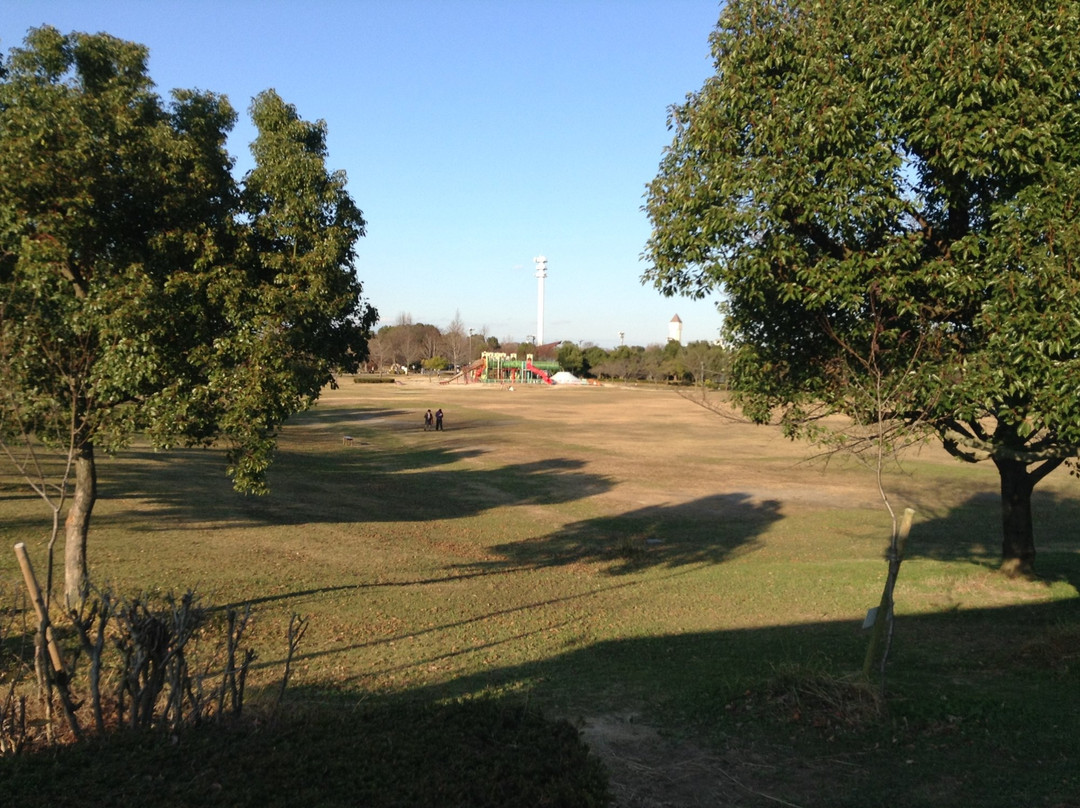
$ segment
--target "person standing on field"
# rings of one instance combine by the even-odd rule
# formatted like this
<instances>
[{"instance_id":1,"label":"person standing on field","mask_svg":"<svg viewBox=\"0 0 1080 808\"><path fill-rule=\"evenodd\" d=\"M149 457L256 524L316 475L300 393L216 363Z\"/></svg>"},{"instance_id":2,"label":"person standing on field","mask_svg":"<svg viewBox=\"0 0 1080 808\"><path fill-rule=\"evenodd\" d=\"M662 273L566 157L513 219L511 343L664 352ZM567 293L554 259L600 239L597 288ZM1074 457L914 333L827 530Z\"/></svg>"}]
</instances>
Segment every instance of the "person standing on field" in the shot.
<instances>
[{"instance_id":1,"label":"person standing on field","mask_svg":"<svg viewBox=\"0 0 1080 808\"><path fill-rule=\"evenodd\" d=\"M429 431L433 424L433 416L432 412L429 407L426 412L424 416L424 430Z\"/></svg>"},{"instance_id":2,"label":"person standing on field","mask_svg":"<svg viewBox=\"0 0 1080 808\"><path fill-rule=\"evenodd\" d=\"M440 407L435 414L435 427L436 431L443 431L443 411Z\"/></svg>"}]
</instances>

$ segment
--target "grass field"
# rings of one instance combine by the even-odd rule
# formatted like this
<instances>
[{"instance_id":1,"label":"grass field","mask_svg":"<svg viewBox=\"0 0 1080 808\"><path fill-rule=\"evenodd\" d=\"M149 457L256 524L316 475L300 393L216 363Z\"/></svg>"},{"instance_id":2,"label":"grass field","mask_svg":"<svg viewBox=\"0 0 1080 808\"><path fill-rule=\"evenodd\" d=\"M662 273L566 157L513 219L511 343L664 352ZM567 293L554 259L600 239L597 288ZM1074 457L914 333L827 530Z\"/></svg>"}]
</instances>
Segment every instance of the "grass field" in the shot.
<instances>
[{"instance_id":1,"label":"grass field","mask_svg":"<svg viewBox=\"0 0 1080 808\"><path fill-rule=\"evenodd\" d=\"M885 474L894 507L916 509L916 520L896 593L898 615L883 712L849 676L861 669L866 642L861 619L880 600L889 523L870 472L854 462L805 463L810 450L766 428L727 421L666 388L440 385L424 380L395 385L353 384L349 378L283 430L267 498L234 495L217 452L132 449L102 462L90 547L91 577L120 591L197 589L208 602L255 604L256 686L281 676L285 628L293 612L310 618L289 697L298 703L373 704L482 695L528 705L577 725L609 770L619 805L967 806L1080 806L1080 600L1080 488L1062 470L1042 484L1035 501L1039 582L1009 581L994 572L1000 539L994 468L961 465L931 445ZM28 543L40 568L47 520L43 505L8 482L0 488L4 539ZM446 410L446 431L424 432L421 413L429 407ZM0 556L0 581L16 587L16 562L10 552Z\"/></svg>"}]
</instances>

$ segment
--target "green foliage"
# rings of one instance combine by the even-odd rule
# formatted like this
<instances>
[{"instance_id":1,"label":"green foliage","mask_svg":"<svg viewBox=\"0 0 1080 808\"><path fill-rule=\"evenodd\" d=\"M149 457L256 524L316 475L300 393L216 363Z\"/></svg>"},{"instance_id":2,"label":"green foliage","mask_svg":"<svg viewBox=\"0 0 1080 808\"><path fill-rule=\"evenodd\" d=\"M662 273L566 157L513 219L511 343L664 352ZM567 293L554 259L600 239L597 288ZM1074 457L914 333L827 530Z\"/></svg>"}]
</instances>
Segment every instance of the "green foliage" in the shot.
<instances>
[{"instance_id":1,"label":"green foliage","mask_svg":"<svg viewBox=\"0 0 1080 808\"><path fill-rule=\"evenodd\" d=\"M701 341L684 346L675 341L669 341L663 345L637 346L621 346L609 351L594 345L579 346L565 341L560 348L558 356L560 365L578 375L603 378L657 382L662 381L715 386L726 379L726 369L730 363L730 352L721 346Z\"/></svg>"},{"instance_id":2,"label":"green foliage","mask_svg":"<svg viewBox=\"0 0 1080 808\"><path fill-rule=\"evenodd\" d=\"M431 371L439 371L450 367L450 363L442 356L435 356L424 360L422 363L423 369Z\"/></svg>"},{"instance_id":3,"label":"green foliage","mask_svg":"<svg viewBox=\"0 0 1080 808\"><path fill-rule=\"evenodd\" d=\"M758 421L785 407L794 431L816 402L865 422L883 419L928 427L960 459L1022 464L1016 478L1027 489L1080 448L1080 403L1075 384L1080 368L1080 281L1074 265L1080 247L1080 103L1080 7L1073 3L1017 4L986 0L869 3L865 0L744 0L727 3L711 42L718 72L671 114L675 137L646 196L654 229L646 249L647 279L665 294L724 295L729 335L737 350L731 376L743 410Z\"/></svg>"},{"instance_id":4,"label":"green foliage","mask_svg":"<svg viewBox=\"0 0 1080 808\"><path fill-rule=\"evenodd\" d=\"M0 370L7 395L0 404L5 425L62 445L120 447L140 428L160 447L203 444L222 437L231 445L229 472L239 489L262 491L278 426L291 414L310 405L338 367L351 371L363 357L375 312L360 299L361 287L352 270L353 248L365 222L346 191L344 175L326 170L325 125L308 123L271 91L256 97L250 112L259 133L252 147L256 166L238 186L224 142L237 116L224 96L178 89L167 104L151 91L146 48L103 34L62 34L48 26L29 32L24 47L12 50L0 88Z\"/></svg>"},{"instance_id":5,"label":"green foliage","mask_svg":"<svg viewBox=\"0 0 1080 808\"><path fill-rule=\"evenodd\" d=\"M601 347L594 345L587 345L582 348L583 361L587 372L601 363L606 360L608 353Z\"/></svg>"},{"instance_id":6,"label":"green foliage","mask_svg":"<svg viewBox=\"0 0 1080 808\"><path fill-rule=\"evenodd\" d=\"M358 375L353 377L353 382L359 384L393 384L395 380L390 376L362 376Z\"/></svg>"},{"instance_id":7,"label":"green foliage","mask_svg":"<svg viewBox=\"0 0 1080 808\"><path fill-rule=\"evenodd\" d=\"M560 346L557 353L557 360L561 368L576 375L583 375L589 370L589 364L582 351L578 346L569 341L564 341Z\"/></svg>"}]
</instances>

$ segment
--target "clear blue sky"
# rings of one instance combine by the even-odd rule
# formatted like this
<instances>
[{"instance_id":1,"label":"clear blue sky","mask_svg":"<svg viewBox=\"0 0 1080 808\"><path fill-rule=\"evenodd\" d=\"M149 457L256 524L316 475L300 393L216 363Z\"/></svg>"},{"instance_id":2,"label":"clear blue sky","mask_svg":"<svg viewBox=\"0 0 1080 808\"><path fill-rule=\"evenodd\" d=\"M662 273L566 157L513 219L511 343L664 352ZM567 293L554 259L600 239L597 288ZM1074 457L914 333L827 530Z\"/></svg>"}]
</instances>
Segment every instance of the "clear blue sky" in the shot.
<instances>
[{"instance_id":1,"label":"clear blue sky","mask_svg":"<svg viewBox=\"0 0 1080 808\"><path fill-rule=\"evenodd\" d=\"M0 0L0 49L21 45L26 29L48 23L63 31L106 32L150 47L150 73L163 96L177 86L225 93L242 117L229 144L240 173L250 168L247 104L258 91L272 87L305 118L328 122L330 167L347 171L350 192L368 219L368 235L359 243L356 270L385 325L403 315L444 328L459 313L465 327L519 341L536 334L538 288L533 257L548 257L543 338L617 346L621 330L627 344L663 343L674 313L683 320L683 341L717 338L720 321L714 302L665 297L640 282L649 223L641 209L645 184L653 177L668 142L667 109L701 87L713 70L707 41L721 10L717 0L229 0L186 2L161 0Z\"/></svg>"}]
</instances>

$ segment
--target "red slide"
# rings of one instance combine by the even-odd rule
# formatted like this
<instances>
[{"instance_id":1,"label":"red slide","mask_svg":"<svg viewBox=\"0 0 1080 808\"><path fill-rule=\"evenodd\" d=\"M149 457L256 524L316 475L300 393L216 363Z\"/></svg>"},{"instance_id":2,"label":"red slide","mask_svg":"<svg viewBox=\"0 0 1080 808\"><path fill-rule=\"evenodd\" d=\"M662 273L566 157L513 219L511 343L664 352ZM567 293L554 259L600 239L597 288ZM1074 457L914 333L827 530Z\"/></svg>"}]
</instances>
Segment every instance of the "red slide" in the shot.
<instances>
[{"instance_id":1,"label":"red slide","mask_svg":"<svg viewBox=\"0 0 1080 808\"><path fill-rule=\"evenodd\" d=\"M543 380L546 384L554 384L549 375L544 371L535 367L530 360L526 365L526 369L528 370Z\"/></svg>"}]
</instances>

